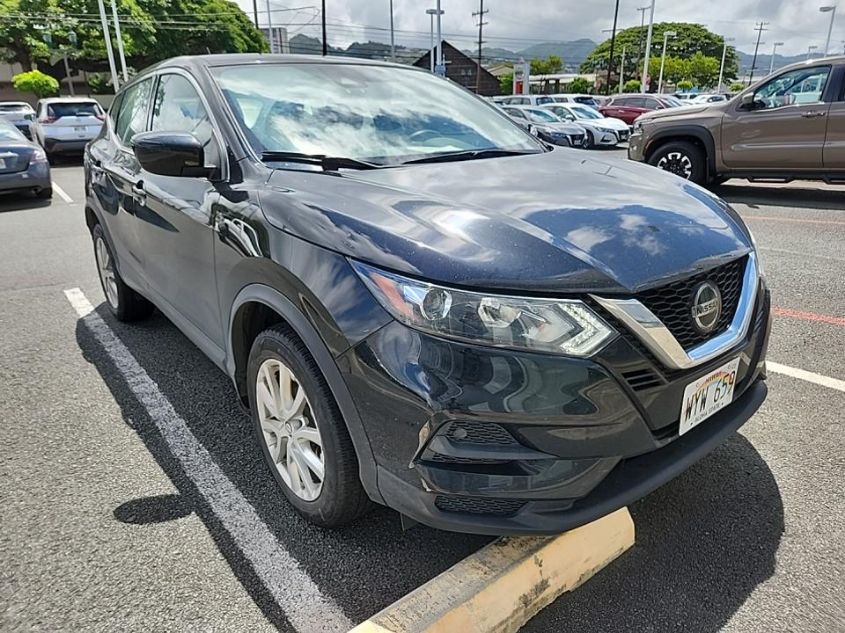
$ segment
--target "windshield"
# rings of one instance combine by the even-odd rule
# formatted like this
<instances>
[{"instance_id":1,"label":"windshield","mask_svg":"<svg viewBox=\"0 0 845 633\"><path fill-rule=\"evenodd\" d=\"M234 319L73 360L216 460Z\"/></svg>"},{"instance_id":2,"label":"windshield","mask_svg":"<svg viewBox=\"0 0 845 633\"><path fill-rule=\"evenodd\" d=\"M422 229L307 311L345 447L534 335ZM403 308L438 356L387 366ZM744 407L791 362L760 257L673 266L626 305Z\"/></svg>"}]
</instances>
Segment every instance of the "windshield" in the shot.
<instances>
[{"instance_id":1,"label":"windshield","mask_svg":"<svg viewBox=\"0 0 845 633\"><path fill-rule=\"evenodd\" d=\"M0 113L32 112L32 108L26 104L21 104L13 103L11 104L7 103L5 104L0 104Z\"/></svg>"},{"instance_id":2,"label":"windshield","mask_svg":"<svg viewBox=\"0 0 845 633\"><path fill-rule=\"evenodd\" d=\"M447 81L425 72L380 66L322 63L217 67L211 71L255 152L287 152L347 157L381 164L393 164L437 154L495 149L542 152L542 146L496 108Z\"/></svg>"},{"instance_id":3,"label":"windshield","mask_svg":"<svg viewBox=\"0 0 845 633\"><path fill-rule=\"evenodd\" d=\"M48 115L57 119L64 117L77 116L77 117L94 116L100 115L102 111L99 105L95 102L56 102L48 105Z\"/></svg>"},{"instance_id":4,"label":"windshield","mask_svg":"<svg viewBox=\"0 0 845 633\"><path fill-rule=\"evenodd\" d=\"M548 111L537 109L526 109L529 119L535 122L559 122L560 120L556 115Z\"/></svg>"},{"instance_id":5,"label":"windshield","mask_svg":"<svg viewBox=\"0 0 845 633\"><path fill-rule=\"evenodd\" d=\"M600 113L593 109L587 106L579 105L574 105L570 108L576 115L580 119L600 119L604 118Z\"/></svg>"}]
</instances>

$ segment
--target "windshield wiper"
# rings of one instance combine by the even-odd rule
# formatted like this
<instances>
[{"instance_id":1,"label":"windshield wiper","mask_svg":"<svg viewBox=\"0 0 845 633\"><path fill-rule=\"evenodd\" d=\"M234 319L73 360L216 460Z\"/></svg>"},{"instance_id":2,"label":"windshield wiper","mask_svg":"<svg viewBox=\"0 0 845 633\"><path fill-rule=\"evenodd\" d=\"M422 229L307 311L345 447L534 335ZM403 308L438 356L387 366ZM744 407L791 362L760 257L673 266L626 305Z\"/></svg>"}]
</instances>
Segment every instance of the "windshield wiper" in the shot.
<instances>
[{"instance_id":1,"label":"windshield wiper","mask_svg":"<svg viewBox=\"0 0 845 633\"><path fill-rule=\"evenodd\" d=\"M346 157L341 157L329 156L321 154L306 154L294 152L278 151L269 150L262 152L261 157L263 161L295 162L299 162L317 165L321 166L324 171L335 171L339 169L377 169L384 166L365 161Z\"/></svg>"},{"instance_id":2,"label":"windshield wiper","mask_svg":"<svg viewBox=\"0 0 845 633\"><path fill-rule=\"evenodd\" d=\"M446 162L468 160L506 156L532 154L543 153L532 150L512 150L496 148L489 149L467 150L434 154L427 156L402 162L403 165L408 164L431 163Z\"/></svg>"}]
</instances>

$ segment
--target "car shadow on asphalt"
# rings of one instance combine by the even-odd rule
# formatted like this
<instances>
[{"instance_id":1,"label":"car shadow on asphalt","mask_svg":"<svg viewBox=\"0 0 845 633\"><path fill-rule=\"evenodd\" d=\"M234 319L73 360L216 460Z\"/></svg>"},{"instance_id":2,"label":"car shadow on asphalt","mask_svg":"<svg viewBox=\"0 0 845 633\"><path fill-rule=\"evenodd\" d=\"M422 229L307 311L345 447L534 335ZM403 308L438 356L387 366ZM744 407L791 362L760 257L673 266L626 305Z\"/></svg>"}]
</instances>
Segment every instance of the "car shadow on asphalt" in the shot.
<instances>
[{"instance_id":1,"label":"car shadow on asphalt","mask_svg":"<svg viewBox=\"0 0 845 633\"><path fill-rule=\"evenodd\" d=\"M818 187L789 185L788 187L745 184L741 181L732 181L728 184L724 184L711 188L714 193L728 202L743 204L753 208L760 206L777 207L791 207L815 210L822 209L842 210L845 206L845 185L830 189Z\"/></svg>"},{"instance_id":2,"label":"car shadow on asphalt","mask_svg":"<svg viewBox=\"0 0 845 633\"><path fill-rule=\"evenodd\" d=\"M784 531L784 511L778 486L766 462L742 434L734 434L715 451L685 473L630 508L635 523L636 541L634 548L573 593L564 596L533 619L524 630L528 633L565 630L584 632L637 631L668 631L706 633L720 631L756 588L774 574L778 547Z\"/></svg>"},{"instance_id":3,"label":"car shadow on asphalt","mask_svg":"<svg viewBox=\"0 0 845 633\"><path fill-rule=\"evenodd\" d=\"M325 594L337 602L353 623L362 620L395 601L490 541L489 537L455 534L418 526L403 533L397 513L379 506L350 526L335 530L320 529L306 522L285 502L254 440L251 421L240 408L232 382L158 312L148 321L128 325L115 321L103 303L96 310L142 366L228 478L254 508L276 538L305 569ZM118 521L141 525L166 522L194 511L202 520L236 577L271 623L282 630L292 630L280 608L254 572L250 564L168 448L148 414L135 397L105 351L80 319L76 328L76 338L85 358L96 367L121 409L125 422L133 428L180 493L173 498L140 498L109 509Z\"/></svg>"},{"instance_id":4,"label":"car shadow on asphalt","mask_svg":"<svg viewBox=\"0 0 845 633\"><path fill-rule=\"evenodd\" d=\"M29 194L23 194L11 193L0 196L0 213L19 211L49 207L52 200L41 199Z\"/></svg>"},{"instance_id":5,"label":"car shadow on asphalt","mask_svg":"<svg viewBox=\"0 0 845 633\"><path fill-rule=\"evenodd\" d=\"M775 556L784 527L783 507L777 484L765 461L742 435L734 435L705 460L631 508L637 531L636 546L572 594L566 594L532 620L525 631L718 631L744 602L753 590L775 572ZM361 621L396 600L488 542L490 538L442 532L420 526L403 533L396 513L379 507L352 525L340 530L324 530L306 523L288 506L263 461L247 415L240 410L231 381L159 313L142 323L125 324L114 321L104 304L96 309L158 386L223 471L247 499L280 542L301 563L325 594L334 599L353 622ZM283 614L213 512L171 454L155 426L97 341L80 319L75 335L85 357L97 368L131 426L179 490L179 496L134 500L112 510L117 520L139 524L160 523L192 511L202 519L238 580L270 621L283 630L290 629Z\"/></svg>"}]
</instances>

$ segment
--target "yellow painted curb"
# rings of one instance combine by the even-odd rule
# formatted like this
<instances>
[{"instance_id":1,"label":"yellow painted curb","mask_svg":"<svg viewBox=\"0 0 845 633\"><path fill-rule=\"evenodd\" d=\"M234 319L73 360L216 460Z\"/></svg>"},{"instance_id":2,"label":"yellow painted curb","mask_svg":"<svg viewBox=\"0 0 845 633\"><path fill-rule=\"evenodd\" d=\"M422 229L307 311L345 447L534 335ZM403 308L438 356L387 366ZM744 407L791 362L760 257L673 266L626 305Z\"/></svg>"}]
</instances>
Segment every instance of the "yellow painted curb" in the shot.
<instances>
[{"instance_id":1,"label":"yellow painted curb","mask_svg":"<svg viewBox=\"0 0 845 633\"><path fill-rule=\"evenodd\" d=\"M354 628L350 633L506 633L516 631L539 611L563 593L575 589L628 549L634 544L634 524L626 507L598 520L555 537L521 537L501 538L486 546Z\"/></svg>"}]
</instances>

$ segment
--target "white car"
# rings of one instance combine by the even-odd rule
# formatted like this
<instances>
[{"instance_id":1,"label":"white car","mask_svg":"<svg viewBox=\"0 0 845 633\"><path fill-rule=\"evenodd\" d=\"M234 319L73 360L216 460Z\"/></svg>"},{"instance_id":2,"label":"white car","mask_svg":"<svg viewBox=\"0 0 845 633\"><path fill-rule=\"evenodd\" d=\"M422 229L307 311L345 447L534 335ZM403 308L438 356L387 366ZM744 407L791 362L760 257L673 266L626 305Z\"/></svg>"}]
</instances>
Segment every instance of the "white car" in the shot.
<instances>
[{"instance_id":1,"label":"white car","mask_svg":"<svg viewBox=\"0 0 845 633\"><path fill-rule=\"evenodd\" d=\"M691 104L696 105L705 105L713 103L723 102L728 100L727 96L720 94L700 94L690 101Z\"/></svg>"},{"instance_id":2,"label":"white car","mask_svg":"<svg viewBox=\"0 0 845 633\"><path fill-rule=\"evenodd\" d=\"M547 95L508 95L504 96L499 96L494 98L495 102L501 105L524 106L538 106L553 102L552 96Z\"/></svg>"},{"instance_id":3,"label":"white car","mask_svg":"<svg viewBox=\"0 0 845 633\"><path fill-rule=\"evenodd\" d=\"M0 102L0 118L12 124L30 140L33 140L32 129L35 117L35 113L32 107L26 102Z\"/></svg>"},{"instance_id":4,"label":"white car","mask_svg":"<svg viewBox=\"0 0 845 633\"><path fill-rule=\"evenodd\" d=\"M589 106L576 103L556 103L543 105L542 108L552 112L562 119L576 122L587 130L587 137L586 147L607 146L614 146L619 142L627 141L630 133L628 125L620 119L605 117L600 113Z\"/></svg>"},{"instance_id":5,"label":"white car","mask_svg":"<svg viewBox=\"0 0 845 633\"><path fill-rule=\"evenodd\" d=\"M557 103L579 104L588 106L597 109L601 106L593 95L569 93L560 93L556 94L550 95L553 101Z\"/></svg>"},{"instance_id":6,"label":"white car","mask_svg":"<svg viewBox=\"0 0 845 633\"><path fill-rule=\"evenodd\" d=\"M87 143L98 135L105 119L104 111L97 101L89 98L60 97L42 99L36 104L35 139L43 146L48 157L61 153L82 152Z\"/></svg>"}]
</instances>

